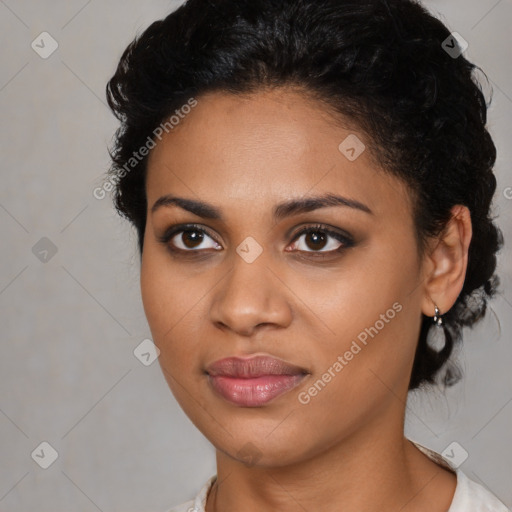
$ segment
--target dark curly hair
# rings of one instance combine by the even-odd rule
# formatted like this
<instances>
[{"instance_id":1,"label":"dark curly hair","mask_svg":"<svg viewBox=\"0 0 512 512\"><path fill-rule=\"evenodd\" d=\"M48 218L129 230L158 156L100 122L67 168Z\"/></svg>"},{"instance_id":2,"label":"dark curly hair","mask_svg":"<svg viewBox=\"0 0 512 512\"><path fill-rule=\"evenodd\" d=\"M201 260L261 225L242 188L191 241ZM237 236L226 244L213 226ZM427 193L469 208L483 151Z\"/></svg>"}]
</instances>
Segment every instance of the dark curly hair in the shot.
<instances>
[{"instance_id":1,"label":"dark curly hair","mask_svg":"<svg viewBox=\"0 0 512 512\"><path fill-rule=\"evenodd\" d=\"M439 235L450 218L452 206L459 204L469 207L473 230L465 282L455 305L443 315L445 345L436 351L427 340L433 319L423 316L409 387L410 390L438 381L449 387L460 379L460 370L449 359L455 344L461 341L463 326L471 326L485 314L487 300L495 294L500 281L495 274L496 254L503 244L501 233L489 215L496 182L493 170L497 150L486 128L488 104L474 72L481 69L459 53L449 53L447 47L462 50L445 25L414 0L189 0L164 19L154 22L128 46L107 86L108 104L120 122L110 154L113 163L107 174L117 212L130 221L137 229L139 254L142 258L147 205L145 183L147 157L139 158L132 168L134 152L148 143L156 127L191 98L214 90L244 95L268 88L292 86L315 98L368 135L370 154L382 168L405 181L412 195L419 254L423 254L428 237Z\"/></svg>"}]
</instances>

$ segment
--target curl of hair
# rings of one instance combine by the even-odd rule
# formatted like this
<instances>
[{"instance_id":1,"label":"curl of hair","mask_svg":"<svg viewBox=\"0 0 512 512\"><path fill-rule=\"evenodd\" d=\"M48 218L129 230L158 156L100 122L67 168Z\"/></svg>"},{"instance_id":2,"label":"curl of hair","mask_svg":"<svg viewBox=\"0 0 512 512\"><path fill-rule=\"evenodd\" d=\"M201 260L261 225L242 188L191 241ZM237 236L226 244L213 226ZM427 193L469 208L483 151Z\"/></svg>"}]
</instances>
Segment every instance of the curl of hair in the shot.
<instances>
[{"instance_id":1,"label":"curl of hair","mask_svg":"<svg viewBox=\"0 0 512 512\"><path fill-rule=\"evenodd\" d=\"M409 390L433 382L462 338L462 327L471 326L484 315L488 299L496 293L499 281L495 273L497 252L503 243L501 233L489 215L496 184L493 168L497 150L486 127L488 107L479 81L473 74L478 68L462 55L453 59L441 45L451 35L447 27L415 0L189 0L164 19L154 22L130 43L122 55L115 73L107 85L107 102L120 122L110 154L113 162L107 177L114 185L113 200L117 211L137 229L139 253L142 258L147 205L145 192L146 156L133 165L133 153L146 144L156 127L191 98L213 90L246 95L267 88L292 87L320 101L343 122L351 123L368 135L368 150L378 167L404 180L411 193L419 254L423 254L428 238L439 235L449 219L453 205L461 204L469 207L473 230L465 282L455 305L444 315L445 347L438 353L427 345L427 335L433 325L430 317L423 316ZM453 369L445 375L444 383L451 386L460 376Z\"/></svg>"}]
</instances>

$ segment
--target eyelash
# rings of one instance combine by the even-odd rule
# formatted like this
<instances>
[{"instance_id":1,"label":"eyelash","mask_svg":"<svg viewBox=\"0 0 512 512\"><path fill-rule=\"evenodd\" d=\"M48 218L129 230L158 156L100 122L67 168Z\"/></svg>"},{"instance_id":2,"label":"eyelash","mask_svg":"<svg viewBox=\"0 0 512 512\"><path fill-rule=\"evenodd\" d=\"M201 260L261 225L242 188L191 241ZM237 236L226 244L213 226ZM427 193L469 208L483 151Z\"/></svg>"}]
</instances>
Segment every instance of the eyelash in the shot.
<instances>
[{"instance_id":1,"label":"eyelash","mask_svg":"<svg viewBox=\"0 0 512 512\"><path fill-rule=\"evenodd\" d=\"M306 235L312 233L322 233L334 238L343 244L339 248L328 251L293 251L291 252L307 253L308 257L300 256L305 259L311 258L316 258L320 259L331 256L335 253L340 253L344 250L354 246L354 240L347 234L343 234L330 228L327 225L317 224L305 228L295 233L292 239L292 243L295 243L302 235ZM205 251L204 249L194 250L196 249L185 250L177 248L169 243L172 238L178 234L188 231L196 231L207 235L220 245L213 234L203 227L197 224L192 223L173 226L166 231L162 236L158 237L158 241L163 244L173 253L187 257L198 257L198 253Z\"/></svg>"}]
</instances>

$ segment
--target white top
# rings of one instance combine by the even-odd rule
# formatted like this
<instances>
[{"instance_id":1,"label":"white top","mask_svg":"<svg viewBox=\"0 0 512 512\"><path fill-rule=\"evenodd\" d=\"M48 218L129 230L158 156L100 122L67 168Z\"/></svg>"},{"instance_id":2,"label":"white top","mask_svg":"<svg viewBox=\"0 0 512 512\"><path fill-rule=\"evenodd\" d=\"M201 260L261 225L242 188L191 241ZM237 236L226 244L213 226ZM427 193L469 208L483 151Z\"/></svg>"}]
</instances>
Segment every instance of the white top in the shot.
<instances>
[{"instance_id":1,"label":"white top","mask_svg":"<svg viewBox=\"0 0 512 512\"><path fill-rule=\"evenodd\" d=\"M512 512L492 494L482 486L476 482L470 479L459 469L454 467L449 460L437 453L413 441L416 446L432 460L437 463L455 472L457 477L457 483L454 496L451 505L447 512ZM217 478L217 474L208 479L194 499L193 499L174 507L166 512L205 512L205 505L209 490Z\"/></svg>"}]
</instances>

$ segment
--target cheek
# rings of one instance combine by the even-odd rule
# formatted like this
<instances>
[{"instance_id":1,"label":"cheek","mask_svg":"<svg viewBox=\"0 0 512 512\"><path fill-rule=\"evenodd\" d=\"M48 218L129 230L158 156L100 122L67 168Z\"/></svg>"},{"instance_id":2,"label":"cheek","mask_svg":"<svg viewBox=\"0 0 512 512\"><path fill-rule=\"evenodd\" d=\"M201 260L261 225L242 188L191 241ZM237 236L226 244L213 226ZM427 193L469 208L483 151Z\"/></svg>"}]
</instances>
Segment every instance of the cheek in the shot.
<instances>
[{"instance_id":1,"label":"cheek","mask_svg":"<svg viewBox=\"0 0 512 512\"><path fill-rule=\"evenodd\" d=\"M417 287L418 269L413 247L409 249L405 245L399 255L392 249L370 252L361 252L357 262L347 266L348 271L339 273L334 279L310 282L308 294L310 307L317 312L317 327L328 326L328 332L316 346L316 378L326 373L325 378L333 389L340 386L351 390L350 396L363 396L366 389L386 386L378 381L379 375L384 382L394 383L407 378L418 338L420 322L419 308L421 287ZM344 401L348 399L334 395L332 399ZM343 361L337 360L340 355Z\"/></svg>"},{"instance_id":2,"label":"cheek","mask_svg":"<svg viewBox=\"0 0 512 512\"><path fill-rule=\"evenodd\" d=\"M307 303L317 314L318 322L324 324L324 330L330 331L334 340L352 338L378 322L377 329L381 331L391 323L396 324L398 316L393 304L397 302L403 305L413 294L418 273L414 260L404 255L398 256L394 254L375 251L361 251L350 260L346 260L340 270L324 277L302 281L298 286L305 291L301 294L307 297Z\"/></svg>"},{"instance_id":3,"label":"cheek","mask_svg":"<svg viewBox=\"0 0 512 512\"><path fill-rule=\"evenodd\" d=\"M160 251L151 242L145 245L142 261L140 279L141 295L145 313L153 335L161 341L173 332L173 327L181 317L184 317L189 308L188 303L193 300L194 290L187 285L189 281L184 272L178 272L169 263L169 258L164 251Z\"/></svg>"},{"instance_id":4,"label":"cheek","mask_svg":"<svg viewBox=\"0 0 512 512\"><path fill-rule=\"evenodd\" d=\"M165 379L173 395L184 411L190 416L194 416L194 401L190 399L190 391L184 391L194 389L193 379L197 378L197 372L191 371L197 369L198 338L191 330L194 325L189 305L190 295L183 293L184 288L178 283L175 273L170 273L164 263L158 262L158 258L149 249L144 255L141 267L141 293L145 313L152 335L153 341L160 351L158 361Z\"/></svg>"},{"instance_id":5,"label":"cheek","mask_svg":"<svg viewBox=\"0 0 512 512\"><path fill-rule=\"evenodd\" d=\"M164 312L166 309L166 303L168 299L166 296L163 277L159 271L157 266L151 257L149 250L145 248L141 268L140 280L141 294L144 310L148 323L154 337L160 337L162 329L162 322L165 317Z\"/></svg>"},{"instance_id":6,"label":"cheek","mask_svg":"<svg viewBox=\"0 0 512 512\"><path fill-rule=\"evenodd\" d=\"M180 325L179 319L184 316L183 305L183 297L178 297L180 288L175 282L175 277L169 271L169 265L165 265L160 256L148 244L144 249L140 278L141 294L144 310L152 335L153 341L160 351L159 362L169 371L175 371L169 363L179 357L173 345L174 334ZM171 351L175 353L175 358L168 357Z\"/></svg>"},{"instance_id":7,"label":"cheek","mask_svg":"<svg viewBox=\"0 0 512 512\"><path fill-rule=\"evenodd\" d=\"M201 338L199 318L203 317L202 312L205 285L200 283L193 284L192 278L183 272L177 272L159 252L148 246L143 255L140 280L142 301L146 317L153 337L153 341L160 350L159 360L164 372L170 373L179 381L183 380L182 375L193 375L193 370L197 370L197 358L200 353L200 342ZM174 391L175 385L169 382Z\"/></svg>"}]
</instances>

